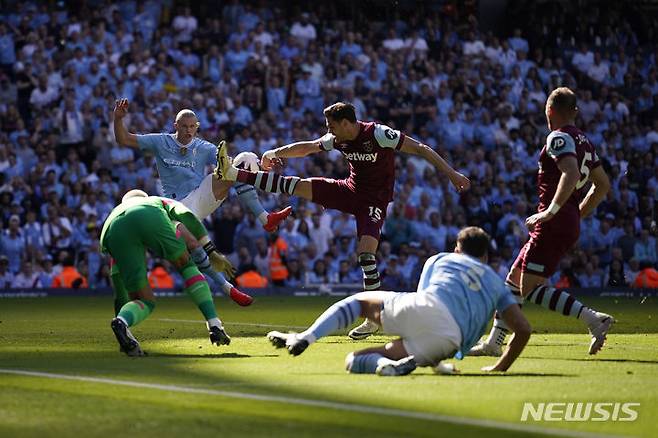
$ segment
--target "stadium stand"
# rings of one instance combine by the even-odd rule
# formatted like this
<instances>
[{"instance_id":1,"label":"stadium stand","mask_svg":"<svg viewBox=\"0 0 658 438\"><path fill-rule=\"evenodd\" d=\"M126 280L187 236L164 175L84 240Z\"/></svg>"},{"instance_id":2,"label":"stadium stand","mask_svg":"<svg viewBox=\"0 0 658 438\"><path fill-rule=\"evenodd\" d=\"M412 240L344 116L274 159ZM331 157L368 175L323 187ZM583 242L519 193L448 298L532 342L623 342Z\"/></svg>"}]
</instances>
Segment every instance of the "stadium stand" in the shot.
<instances>
[{"instance_id":1,"label":"stadium stand","mask_svg":"<svg viewBox=\"0 0 658 438\"><path fill-rule=\"evenodd\" d=\"M152 158L116 144L112 128L114 99L127 96L132 103L127 127L133 132L170 132L178 109L193 108L201 122L200 136L212 142L228 138L233 151L263 152L273 146L321 136L325 131L322 107L341 99L354 103L360 118L377 120L402 130L432 146L474 182L470 191L460 196L422 160L399 155L396 165L398 178L377 259L386 289L414 289L424 261L432 253L453 247L457 231L466 224L482 226L496 238L493 266L504 276L527 235L523 220L536 208L534 184L539 150L548 132L543 109L548 91L562 84L578 91L580 113L578 122L595 145L614 186L594 216L581 223L581 239L552 281L566 287L631 286L641 270L657 266L654 211L658 192L658 21L638 11L646 2L578 2L579 15L571 2L507 2L502 25L493 28L475 2L399 2L396 10L386 10L382 2L309 2L302 9L292 2L233 0L222 5L200 2L192 9L177 1L96 1L66 2L3 1L0 22L0 287L49 286L62 269L60 252L74 253L76 267L92 288L109 286L108 262L98 253L98 238L103 221L124 192L137 186L151 194L162 193ZM293 204L296 217L278 231L288 246L289 285L296 287L323 282L355 283L361 276L354 252L354 219L334 211L320 211L296 197L261 195L267 209ZM230 254L240 273L255 267L267 278L269 239L232 197L219 208L208 224L220 251ZM348 169L338 152L286 162L290 174L345 177Z\"/></svg>"}]
</instances>

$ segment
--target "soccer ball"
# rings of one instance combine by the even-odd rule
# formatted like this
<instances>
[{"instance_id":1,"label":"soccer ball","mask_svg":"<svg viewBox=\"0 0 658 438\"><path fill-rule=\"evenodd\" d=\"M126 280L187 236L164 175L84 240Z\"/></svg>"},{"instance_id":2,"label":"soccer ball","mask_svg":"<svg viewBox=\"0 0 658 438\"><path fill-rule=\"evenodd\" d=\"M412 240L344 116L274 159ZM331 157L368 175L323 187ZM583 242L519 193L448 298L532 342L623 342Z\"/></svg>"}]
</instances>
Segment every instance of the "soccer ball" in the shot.
<instances>
[{"instance_id":1,"label":"soccer ball","mask_svg":"<svg viewBox=\"0 0 658 438\"><path fill-rule=\"evenodd\" d=\"M234 158L233 163L234 167L245 170L256 172L260 170L260 161L258 157L255 153L251 152L241 152Z\"/></svg>"}]
</instances>

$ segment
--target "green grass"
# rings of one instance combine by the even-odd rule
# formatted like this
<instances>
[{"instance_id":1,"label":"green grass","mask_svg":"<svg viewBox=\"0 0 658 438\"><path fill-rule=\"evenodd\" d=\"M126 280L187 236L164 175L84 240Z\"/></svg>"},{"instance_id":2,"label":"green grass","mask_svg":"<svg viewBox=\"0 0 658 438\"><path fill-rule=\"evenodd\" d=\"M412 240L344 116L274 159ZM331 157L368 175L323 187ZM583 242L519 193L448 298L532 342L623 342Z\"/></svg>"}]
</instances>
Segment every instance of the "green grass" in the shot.
<instances>
[{"instance_id":1,"label":"green grass","mask_svg":"<svg viewBox=\"0 0 658 438\"><path fill-rule=\"evenodd\" d=\"M89 382L0 373L0 436L109 436L128 433L148 437L179 436L293 436L297 437L440 436L528 437L539 430L506 430L441 421L439 415L489 420L524 427L634 436L655 436L658 409L658 300L601 299L585 301L619 319L603 351L593 358L586 354L589 339L580 322L528 305L525 309L535 332L521 358L506 375L482 375L478 369L493 362L493 358L469 358L456 362L463 374L456 376L436 376L427 368L418 369L411 376L396 378L346 374L343 363L346 353L391 339L380 335L358 343L339 335L323 339L297 358L272 348L263 336L273 327L260 327L253 324L282 325L277 329L307 325L336 298L262 298L249 308L241 308L221 298L216 303L233 341L229 347L214 347L209 342L198 311L186 298L160 299L154 314L133 331L150 356L143 358L128 358L118 352L118 347L109 326L112 309L111 298L3 299L0 303L0 368L192 388L210 393L186 393L164 388L124 386L109 382ZM610 422L555 423L519 422L523 402L640 402L638 421L630 423ZM335 407L293 404L289 398L339 403ZM396 409L397 416L363 412L363 406ZM267 396L262 400L245 399L243 394ZM413 413L430 413L432 418L412 418ZM279 401L266 397L284 397Z\"/></svg>"}]
</instances>

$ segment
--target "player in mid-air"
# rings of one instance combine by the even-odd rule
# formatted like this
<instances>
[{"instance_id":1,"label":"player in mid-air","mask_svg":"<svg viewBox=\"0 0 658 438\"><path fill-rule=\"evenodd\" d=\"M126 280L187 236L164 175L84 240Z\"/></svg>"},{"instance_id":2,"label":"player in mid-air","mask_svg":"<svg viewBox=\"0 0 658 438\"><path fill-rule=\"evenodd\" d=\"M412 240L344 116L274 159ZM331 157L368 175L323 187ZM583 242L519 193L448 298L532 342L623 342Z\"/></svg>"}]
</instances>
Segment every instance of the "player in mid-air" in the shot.
<instances>
[{"instance_id":1,"label":"player in mid-air","mask_svg":"<svg viewBox=\"0 0 658 438\"><path fill-rule=\"evenodd\" d=\"M220 206L227 196L232 183L215 178L212 174L206 174L206 166L216 166L216 146L198 137L197 133L200 125L194 112L188 109L181 110L177 115L174 124L175 133L171 134L162 133L139 135L128 132L122 122L128 112L129 104L127 99L116 100L114 111L114 132L117 143L152 153L155 157L157 167L162 183L165 197L179 201L189 208L199 219L203 220ZM235 185L240 199L259 220L267 232L274 232L280 222L290 215L292 208L288 207L280 211L269 213L264 210L253 187L245 185ZM210 275L232 299L242 305L249 305L251 298L238 290L221 275L210 272L203 272ZM196 264L204 261L198 259L193 251L192 256Z\"/></svg>"},{"instance_id":2,"label":"player in mid-air","mask_svg":"<svg viewBox=\"0 0 658 438\"><path fill-rule=\"evenodd\" d=\"M211 342L217 345L230 344L230 338L226 333L218 316L208 284L187 251L184 239L177 236L177 226L183 233L189 233L208 248L214 267L219 271L233 276L233 268L228 260L215 250L205 228L195 214L179 202L170 199L148 195L140 190L131 190L124 195L121 204L114 208L104 223L100 238L101 250L112 256L114 276L112 284L115 295L115 302L124 302L117 315L111 322L111 327L123 352L130 356L142 356L144 353L129 328L141 322L151 314L155 306L155 298L147 278L145 254L146 250L171 262L181 274L185 283L184 289L205 317Z\"/></svg>"},{"instance_id":3,"label":"player in mid-air","mask_svg":"<svg viewBox=\"0 0 658 438\"><path fill-rule=\"evenodd\" d=\"M357 120L354 106L349 103L338 102L324 109L328 133L319 139L294 143L266 151L261 158L261 167L267 171L251 172L233 167L225 147L218 149L218 168L219 178L248 184L265 191L275 193L285 193L305 198L325 207L350 213L355 216L357 225L357 248L358 260L363 272L365 290L378 290L381 284L375 256L388 204L393 198L395 175L395 151L421 156L432 164L438 171L445 173L458 191L467 190L470 186L469 179L454 169L430 147L385 125ZM301 157L333 149L340 151L349 163L350 174L346 179L338 180L320 177L302 178L295 176L284 176L269 172L276 160L283 158ZM379 325L367 320L348 335L354 339L363 339L377 331Z\"/></svg>"},{"instance_id":4,"label":"player in mid-air","mask_svg":"<svg viewBox=\"0 0 658 438\"><path fill-rule=\"evenodd\" d=\"M607 334L614 321L611 316L586 307L566 291L553 288L547 284L547 280L555 271L561 258L579 240L580 218L588 217L605 197L610 187L610 183L593 146L583 132L573 125L578 111L575 92L565 87L561 87L552 91L546 102L545 112L550 133L540 153L538 176L538 193L539 201L538 212L527 218L526 223L530 232L530 238L521 250L507 277L507 283L513 292L527 301L532 302L564 315L577 318L586 324L592 337L589 348L589 354L595 354L602 348ZM508 328L504 321L496 317L489 337L471 350L470 354L499 356ZM588 182L593 183L583 198L583 194Z\"/></svg>"},{"instance_id":5,"label":"player in mid-air","mask_svg":"<svg viewBox=\"0 0 658 438\"><path fill-rule=\"evenodd\" d=\"M505 353L493 366L485 367L483 371L506 371L521 353L530 336L531 330L514 297L503 281L487 264L490 237L479 227L468 227L459 231L455 253L440 253L428 259L423 268L416 293L402 293L378 291L357 293L332 305L306 330L300 333L281 333L274 330L266 335L276 348L287 348L292 355L299 355L311 344L322 337L349 326L360 314L382 326L384 333L401 336L388 344L351 353L346 357L346 369L352 373L373 373L389 376L409 374L418 366L432 366L439 372L443 358L462 357L461 351L467 351L479 340L495 309L501 313L503 319L515 333Z\"/></svg>"}]
</instances>

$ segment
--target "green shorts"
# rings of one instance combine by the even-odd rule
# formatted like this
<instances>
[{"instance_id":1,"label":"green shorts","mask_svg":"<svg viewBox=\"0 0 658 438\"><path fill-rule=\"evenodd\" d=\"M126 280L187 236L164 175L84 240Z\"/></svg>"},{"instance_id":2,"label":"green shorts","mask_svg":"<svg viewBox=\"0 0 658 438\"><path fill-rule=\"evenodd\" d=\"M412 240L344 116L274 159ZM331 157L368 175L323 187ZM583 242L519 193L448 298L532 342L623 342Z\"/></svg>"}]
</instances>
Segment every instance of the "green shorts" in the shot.
<instances>
[{"instance_id":1,"label":"green shorts","mask_svg":"<svg viewBox=\"0 0 658 438\"><path fill-rule=\"evenodd\" d=\"M145 254L146 248L157 256L173 262L179 258L186 250L185 240L176 238L175 225L169 218L164 210L150 205L138 205L130 208L115 218L107 227L102 244L114 259L124 285L128 292L134 292L144 288L148 283Z\"/></svg>"}]
</instances>

